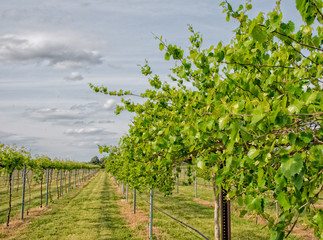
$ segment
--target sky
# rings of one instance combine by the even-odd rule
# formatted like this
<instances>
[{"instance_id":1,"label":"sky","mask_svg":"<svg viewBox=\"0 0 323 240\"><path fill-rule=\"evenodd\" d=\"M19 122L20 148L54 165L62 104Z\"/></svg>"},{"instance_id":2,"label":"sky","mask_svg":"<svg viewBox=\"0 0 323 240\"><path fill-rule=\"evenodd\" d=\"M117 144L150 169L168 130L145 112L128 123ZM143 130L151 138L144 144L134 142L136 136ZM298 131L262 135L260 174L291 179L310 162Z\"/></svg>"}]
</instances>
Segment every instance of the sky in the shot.
<instances>
[{"instance_id":1,"label":"sky","mask_svg":"<svg viewBox=\"0 0 323 240\"><path fill-rule=\"evenodd\" d=\"M166 81L169 70L173 63L164 61L163 54L158 49L158 42L154 36L162 36L169 43L176 44L187 50L189 46L187 24L192 25L194 29L202 34L205 48L220 41L228 43L233 36L233 29L238 26L236 22L227 22L218 1L205 0L201 1L191 0L38 0L20 1L16 0L0 2L0 143L27 147L32 154L44 154L52 158L70 159L75 161L88 162L94 156L99 156L97 145L117 145L120 137L126 133L132 116L128 113L114 114L116 104L120 103L120 99L96 93L89 88L89 83L106 86L111 90L124 89L139 93L149 87L147 79L141 75L139 65L144 65L147 58L154 72L158 74ZM256 0L252 14L256 15L260 11L267 12L274 8L275 1ZM286 0L281 2L288 18L296 18L294 1ZM235 4L243 1L233 0Z\"/></svg>"}]
</instances>

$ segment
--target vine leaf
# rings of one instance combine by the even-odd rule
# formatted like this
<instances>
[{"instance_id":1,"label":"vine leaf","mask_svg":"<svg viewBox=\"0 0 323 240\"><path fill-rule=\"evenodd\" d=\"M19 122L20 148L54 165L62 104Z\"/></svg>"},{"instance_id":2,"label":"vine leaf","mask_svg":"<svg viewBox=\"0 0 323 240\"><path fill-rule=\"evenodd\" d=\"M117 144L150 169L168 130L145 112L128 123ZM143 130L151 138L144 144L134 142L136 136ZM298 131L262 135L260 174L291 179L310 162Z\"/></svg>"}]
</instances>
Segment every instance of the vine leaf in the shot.
<instances>
[{"instance_id":1,"label":"vine leaf","mask_svg":"<svg viewBox=\"0 0 323 240\"><path fill-rule=\"evenodd\" d=\"M292 177L296 174L300 173L303 167L303 159L301 155L297 153L296 153L293 158L289 158L283 162L282 161L281 168L282 172L285 177L289 179Z\"/></svg>"}]
</instances>

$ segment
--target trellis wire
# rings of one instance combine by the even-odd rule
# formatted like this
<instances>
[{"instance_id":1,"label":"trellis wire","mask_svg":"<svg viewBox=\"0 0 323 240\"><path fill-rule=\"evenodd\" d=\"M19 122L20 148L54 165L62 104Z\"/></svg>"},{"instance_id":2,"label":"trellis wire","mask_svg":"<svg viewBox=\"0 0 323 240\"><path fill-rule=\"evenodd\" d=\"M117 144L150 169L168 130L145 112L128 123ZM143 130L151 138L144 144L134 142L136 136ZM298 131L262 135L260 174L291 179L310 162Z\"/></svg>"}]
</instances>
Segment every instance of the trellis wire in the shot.
<instances>
[{"instance_id":1,"label":"trellis wire","mask_svg":"<svg viewBox=\"0 0 323 240\"><path fill-rule=\"evenodd\" d=\"M200 235L205 239L209 240L209 238L208 238L203 234L199 231L193 227L176 218L165 212L159 208L155 206L152 207L154 208L165 215L180 223L186 227L191 229ZM150 202L148 201L144 198L138 193L136 194L141 198L147 203L150 205Z\"/></svg>"}]
</instances>

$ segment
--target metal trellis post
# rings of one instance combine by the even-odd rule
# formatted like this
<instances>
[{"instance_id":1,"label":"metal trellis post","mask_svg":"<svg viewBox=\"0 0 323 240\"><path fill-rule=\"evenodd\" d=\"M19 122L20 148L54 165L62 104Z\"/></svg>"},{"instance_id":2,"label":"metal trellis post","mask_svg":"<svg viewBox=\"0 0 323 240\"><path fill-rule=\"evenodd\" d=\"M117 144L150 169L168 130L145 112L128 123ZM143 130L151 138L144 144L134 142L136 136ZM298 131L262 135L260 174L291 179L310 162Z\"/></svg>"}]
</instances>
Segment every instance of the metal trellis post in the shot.
<instances>
[{"instance_id":1,"label":"metal trellis post","mask_svg":"<svg viewBox=\"0 0 323 240\"><path fill-rule=\"evenodd\" d=\"M129 187L127 182L126 187L126 202L128 202L128 189Z\"/></svg>"},{"instance_id":2,"label":"metal trellis post","mask_svg":"<svg viewBox=\"0 0 323 240\"><path fill-rule=\"evenodd\" d=\"M69 169L68 182L68 193L70 190L70 185L71 173Z\"/></svg>"},{"instance_id":3,"label":"metal trellis post","mask_svg":"<svg viewBox=\"0 0 323 240\"><path fill-rule=\"evenodd\" d=\"M228 200L226 199L227 191L223 189L221 189L220 203L221 211L221 216L222 214L221 221L221 240L231 240L231 223L230 204L230 200Z\"/></svg>"},{"instance_id":4,"label":"metal trellis post","mask_svg":"<svg viewBox=\"0 0 323 240\"><path fill-rule=\"evenodd\" d=\"M135 215L136 212L136 190L134 187L133 198L133 211Z\"/></svg>"},{"instance_id":5,"label":"metal trellis post","mask_svg":"<svg viewBox=\"0 0 323 240\"><path fill-rule=\"evenodd\" d=\"M60 171L60 192L59 196L62 196L62 168Z\"/></svg>"},{"instance_id":6,"label":"metal trellis post","mask_svg":"<svg viewBox=\"0 0 323 240\"><path fill-rule=\"evenodd\" d=\"M197 198L197 173L195 169L195 198Z\"/></svg>"},{"instance_id":7,"label":"metal trellis post","mask_svg":"<svg viewBox=\"0 0 323 240\"><path fill-rule=\"evenodd\" d=\"M24 209L25 195L25 191L26 175L26 166L24 166L23 177L23 182L22 197L22 202L21 215L21 219L23 219L24 215Z\"/></svg>"},{"instance_id":8,"label":"metal trellis post","mask_svg":"<svg viewBox=\"0 0 323 240\"><path fill-rule=\"evenodd\" d=\"M153 188L151 188L150 193L150 214L149 229L149 239L151 239L153 235Z\"/></svg>"},{"instance_id":9,"label":"metal trellis post","mask_svg":"<svg viewBox=\"0 0 323 240\"><path fill-rule=\"evenodd\" d=\"M49 169L47 168L46 172L46 176L47 180L46 178L47 183L46 192L46 206L48 206L48 202L49 192Z\"/></svg>"},{"instance_id":10,"label":"metal trellis post","mask_svg":"<svg viewBox=\"0 0 323 240\"><path fill-rule=\"evenodd\" d=\"M179 193L179 173L177 176L177 193Z\"/></svg>"}]
</instances>

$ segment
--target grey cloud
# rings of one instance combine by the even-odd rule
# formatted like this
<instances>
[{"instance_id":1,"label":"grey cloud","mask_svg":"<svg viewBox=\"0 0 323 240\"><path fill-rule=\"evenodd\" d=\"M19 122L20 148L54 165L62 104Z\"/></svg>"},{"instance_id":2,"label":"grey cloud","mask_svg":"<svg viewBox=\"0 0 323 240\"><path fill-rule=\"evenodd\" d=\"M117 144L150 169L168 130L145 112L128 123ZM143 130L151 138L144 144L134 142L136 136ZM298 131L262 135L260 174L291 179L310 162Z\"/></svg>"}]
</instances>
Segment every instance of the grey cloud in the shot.
<instances>
[{"instance_id":1,"label":"grey cloud","mask_svg":"<svg viewBox=\"0 0 323 240\"><path fill-rule=\"evenodd\" d=\"M43 121L70 120L83 118L85 117L81 114L76 112L64 110L60 110L56 108L44 108L40 109L29 109L27 114L28 114L29 117Z\"/></svg>"},{"instance_id":2,"label":"grey cloud","mask_svg":"<svg viewBox=\"0 0 323 240\"><path fill-rule=\"evenodd\" d=\"M114 106L114 102L108 101L103 108L102 103L96 102L92 102L85 104L78 104L74 105L68 109L50 108L30 108L26 109L24 115L32 119L38 120L44 122L52 122L56 124L66 125L71 126L86 126L98 124L109 123L113 123L114 121L109 120L108 111L102 111L106 109L110 109Z\"/></svg>"},{"instance_id":3,"label":"grey cloud","mask_svg":"<svg viewBox=\"0 0 323 240\"><path fill-rule=\"evenodd\" d=\"M106 131L105 129L101 128L79 128L77 129L69 129L65 131L66 136L67 135L78 136L96 136L103 135L105 136L110 135L114 135L117 133Z\"/></svg>"},{"instance_id":4,"label":"grey cloud","mask_svg":"<svg viewBox=\"0 0 323 240\"><path fill-rule=\"evenodd\" d=\"M29 63L44 63L56 69L65 69L82 68L94 65L102 64L102 55L98 52L94 50L88 49L88 47L84 47L79 41L72 36L54 36L56 35L37 33L39 34L31 34L22 36L18 35L6 35L0 36L0 61L8 63L20 63L24 64Z\"/></svg>"},{"instance_id":5,"label":"grey cloud","mask_svg":"<svg viewBox=\"0 0 323 240\"><path fill-rule=\"evenodd\" d=\"M113 64L111 63L106 64L111 68L113 69L117 69L118 70L123 68L122 65Z\"/></svg>"},{"instance_id":6,"label":"grey cloud","mask_svg":"<svg viewBox=\"0 0 323 240\"><path fill-rule=\"evenodd\" d=\"M67 76L64 77L65 80L70 81L80 81L84 79L82 75L78 72L73 72Z\"/></svg>"},{"instance_id":7,"label":"grey cloud","mask_svg":"<svg viewBox=\"0 0 323 240\"><path fill-rule=\"evenodd\" d=\"M92 110L98 109L100 106L101 105L97 102L90 102L92 103L82 104L74 105L69 109L74 110L84 111L89 109Z\"/></svg>"},{"instance_id":8,"label":"grey cloud","mask_svg":"<svg viewBox=\"0 0 323 240\"><path fill-rule=\"evenodd\" d=\"M81 121L76 121L72 124L75 125L84 125L82 126L86 125L90 125L96 123L95 121L91 121L85 122L87 121L83 121L79 120Z\"/></svg>"},{"instance_id":9,"label":"grey cloud","mask_svg":"<svg viewBox=\"0 0 323 240\"><path fill-rule=\"evenodd\" d=\"M6 132L0 131L0 139L5 142L2 143L9 144L15 144L20 146L22 145L26 146L37 143L39 139L40 138L32 137L28 137L15 134ZM1 144L1 140L0 142Z\"/></svg>"},{"instance_id":10,"label":"grey cloud","mask_svg":"<svg viewBox=\"0 0 323 240\"><path fill-rule=\"evenodd\" d=\"M100 121L97 122L101 124L106 123L113 123L116 121L108 120L102 120Z\"/></svg>"}]
</instances>

